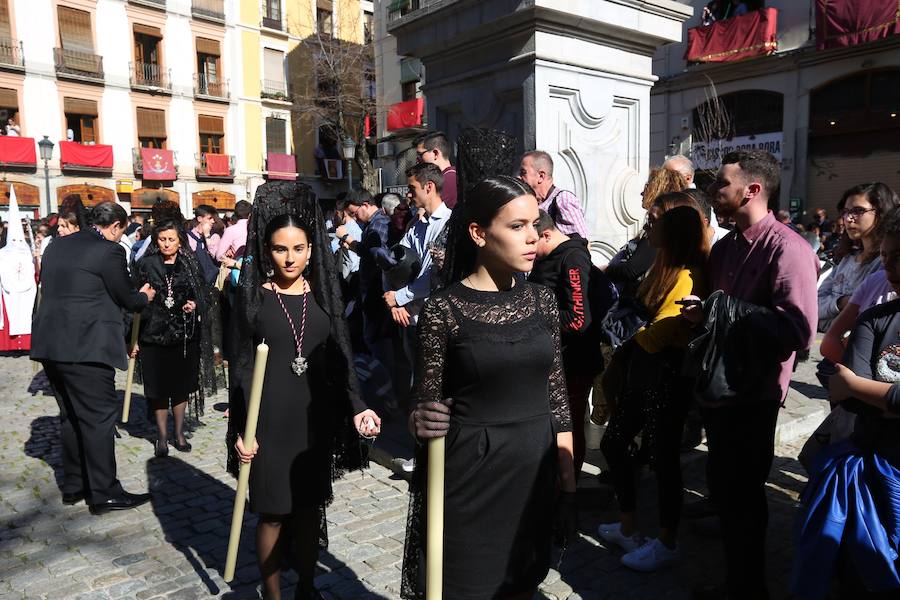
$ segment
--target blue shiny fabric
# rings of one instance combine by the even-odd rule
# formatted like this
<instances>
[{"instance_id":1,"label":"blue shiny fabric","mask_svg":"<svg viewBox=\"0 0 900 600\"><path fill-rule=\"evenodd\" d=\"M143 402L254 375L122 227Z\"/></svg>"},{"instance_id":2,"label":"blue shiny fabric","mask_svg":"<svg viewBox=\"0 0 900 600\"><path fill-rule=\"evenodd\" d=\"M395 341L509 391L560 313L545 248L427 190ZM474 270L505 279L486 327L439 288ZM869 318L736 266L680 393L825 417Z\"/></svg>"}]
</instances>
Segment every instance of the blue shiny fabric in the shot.
<instances>
[{"instance_id":1,"label":"blue shiny fabric","mask_svg":"<svg viewBox=\"0 0 900 600\"><path fill-rule=\"evenodd\" d=\"M900 540L900 471L877 454L864 451L851 440L825 447L815 459L809 482L801 498L802 506L796 520L795 541L796 551L791 583L792 592L801 600L822 599L826 597L839 551L850 562L869 591L900 590L897 547Z\"/></svg>"}]
</instances>

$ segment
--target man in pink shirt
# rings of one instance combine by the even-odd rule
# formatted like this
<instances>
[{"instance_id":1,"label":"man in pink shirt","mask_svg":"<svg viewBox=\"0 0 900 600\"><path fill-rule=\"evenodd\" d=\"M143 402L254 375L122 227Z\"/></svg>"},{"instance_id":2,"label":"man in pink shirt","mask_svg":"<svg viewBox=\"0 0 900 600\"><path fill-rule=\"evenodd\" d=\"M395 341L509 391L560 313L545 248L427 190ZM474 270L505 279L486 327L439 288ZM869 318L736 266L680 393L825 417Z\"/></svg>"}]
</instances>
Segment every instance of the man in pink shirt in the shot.
<instances>
[{"instance_id":1,"label":"man in pink shirt","mask_svg":"<svg viewBox=\"0 0 900 600\"><path fill-rule=\"evenodd\" d=\"M228 227L223 234L216 250L215 256L217 261L221 262L225 259L231 259L225 261L226 266L231 266L229 262L235 261L243 255L247 237L247 227L252 205L248 201L241 200L236 203L234 213L238 221L233 225Z\"/></svg>"},{"instance_id":2,"label":"man in pink shirt","mask_svg":"<svg viewBox=\"0 0 900 600\"><path fill-rule=\"evenodd\" d=\"M444 179L441 195L445 205L449 208L454 208L457 202L457 171L451 164L449 159L451 151L449 141L443 132L438 131L425 134L416 140L417 162L431 163L436 165L441 169Z\"/></svg>"},{"instance_id":3,"label":"man in pink shirt","mask_svg":"<svg viewBox=\"0 0 900 600\"><path fill-rule=\"evenodd\" d=\"M717 598L766 599L765 540L768 513L765 486L774 456L774 440L778 411L787 393L797 353L809 349L815 336L818 314L816 287L818 262L808 243L798 234L775 218L768 208L768 201L780 186L780 166L771 154L763 151L740 151L726 154L715 181L709 188L716 215L734 220L736 228L712 247L708 265L710 291L722 290L725 294L772 311L777 319L781 346L772 348L772 358L781 364L771 375L760 375L759 395L710 402L702 407L709 451L707 475L711 498L720 516L726 568L726 587L712 586L695 589L695 598ZM700 307L690 306L683 309L685 317L698 324L703 317Z\"/></svg>"}]
</instances>

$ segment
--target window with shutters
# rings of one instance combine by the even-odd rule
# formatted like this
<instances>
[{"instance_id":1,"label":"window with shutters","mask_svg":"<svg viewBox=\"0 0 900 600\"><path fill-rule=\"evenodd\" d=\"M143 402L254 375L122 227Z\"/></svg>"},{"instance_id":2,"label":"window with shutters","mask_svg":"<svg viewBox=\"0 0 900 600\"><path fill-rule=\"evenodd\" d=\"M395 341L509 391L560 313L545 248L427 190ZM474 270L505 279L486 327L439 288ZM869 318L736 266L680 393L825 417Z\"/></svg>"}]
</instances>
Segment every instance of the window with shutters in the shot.
<instances>
[{"instance_id":1,"label":"window with shutters","mask_svg":"<svg viewBox=\"0 0 900 600\"><path fill-rule=\"evenodd\" d=\"M161 31L157 28L147 26L139 24L134 24L134 76L133 83L140 86L162 87L166 84L160 62L160 52L162 37Z\"/></svg>"},{"instance_id":2,"label":"window with shutters","mask_svg":"<svg viewBox=\"0 0 900 600\"><path fill-rule=\"evenodd\" d=\"M164 110L143 108L137 107L137 126L139 146L146 148L166 148L167 135Z\"/></svg>"},{"instance_id":3,"label":"window with shutters","mask_svg":"<svg viewBox=\"0 0 900 600\"><path fill-rule=\"evenodd\" d=\"M16 89L0 88L0 133L5 132L5 126L9 119L14 119L15 123L19 123L18 112L18 95Z\"/></svg>"},{"instance_id":4,"label":"window with shutters","mask_svg":"<svg viewBox=\"0 0 900 600\"><path fill-rule=\"evenodd\" d=\"M56 65L58 73L91 77L102 76L103 72L102 63L102 58L94 53L94 49L91 16L88 12L59 5L57 9L60 41L60 48L56 49Z\"/></svg>"},{"instance_id":5,"label":"window with shutters","mask_svg":"<svg viewBox=\"0 0 900 600\"><path fill-rule=\"evenodd\" d=\"M333 11L319 7L316 12L317 22L317 31L320 36L331 36L333 31Z\"/></svg>"},{"instance_id":6,"label":"window with shutters","mask_svg":"<svg viewBox=\"0 0 900 600\"><path fill-rule=\"evenodd\" d=\"M201 95L221 97L225 96L221 73L221 54L219 41L205 38L198 38L196 40L197 64L197 87L196 92Z\"/></svg>"},{"instance_id":7,"label":"window with shutters","mask_svg":"<svg viewBox=\"0 0 900 600\"><path fill-rule=\"evenodd\" d=\"M287 123L285 119L274 117L266 117L266 147L267 153L288 153L287 148Z\"/></svg>"},{"instance_id":8,"label":"window with shutters","mask_svg":"<svg viewBox=\"0 0 900 600\"><path fill-rule=\"evenodd\" d=\"M212 153L219 154L224 153L224 121L223 117L204 115L199 115L198 124L200 148L200 153Z\"/></svg>"},{"instance_id":9,"label":"window with shutters","mask_svg":"<svg viewBox=\"0 0 900 600\"><path fill-rule=\"evenodd\" d=\"M0 64L24 67L21 50L18 40L14 39L11 24L9 11L8 0L0 0Z\"/></svg>"},{"instance_id":10,"label":"window with shutters","mask_svg":"<svg viewBox=\"0 0 900 600\"><path fill-rule=\"evenodd\" d=\"M96 101L64 97L64 111L66 122L68 140L83 143L96 143L98 139L98 113Z\"/></svg>"},{"instance_id":11,"label":"window with shutters","mask_svg":"<svg viewBox=\"0 0 900 600\"><path fill-rule=\"evenodd\" d=\"M262 88L262 97L280 100L288 100L288 91L285 78L284 55L282 51L268 48L264 48L263 63L264 71L264 78Z\"/></svg>"}]
</instances>

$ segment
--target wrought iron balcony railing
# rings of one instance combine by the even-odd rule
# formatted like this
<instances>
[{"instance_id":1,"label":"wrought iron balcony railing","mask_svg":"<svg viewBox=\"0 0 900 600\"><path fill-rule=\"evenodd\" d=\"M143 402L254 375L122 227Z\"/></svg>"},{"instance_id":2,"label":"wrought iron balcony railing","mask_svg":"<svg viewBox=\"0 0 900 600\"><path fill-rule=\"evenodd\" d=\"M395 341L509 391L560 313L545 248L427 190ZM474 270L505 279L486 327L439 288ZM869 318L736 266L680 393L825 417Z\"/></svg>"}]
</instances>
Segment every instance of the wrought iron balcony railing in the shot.
<instances>
[{"instance_id":1,"label":"wrought iron balcony railing","mask_svg":"<svg viewBox=\"0 0 900 600\"><path fill-rule=\"evenodd\" d=\"M196 96L220 100L227 100L229 97L228 81L221 81L215 78L212 78L202 72L194 76L194 95Z\"/></svg>"},{"instance_id":2,"label":"wrought iron balcony railing","mask_svg":"<svg viewBox=\"0 0 900 600\"><path fill-rule=\"evenodd\" d=\"M0 65L24 68L24 59L23 46L21 42L15 39L4 37L0 37Z\"/></svg>"},{"instance_id":3,"label":"wrought iron balcony railing","mask_svg":"<svg viewBox=\"0 0 900 600\"><path fill-rule=\"evenodd\" d=\"M57 75L69 76L71 77L102 82L104 78L103 57L93 53L60 48L54 48L54 58Z\"/></svg>"},{"instance_id":4,"label":"wrought iron balcony railing","mask_svg":"<svg viewBox=\"0 0 900 600\"><path fill-rule=\"evenodd\" d=\"M285 81L263 80L261 83L261 98L289 102L293 101L290 87Z\"/></svg>"},{"instance_id":5,"label":"wrought iron balcony railing","mask_svg":"<svg viewBox=\"0 0 900 600\"><path fill-rule=\"evenodd\" d=\"M192 0L192 16L220 22L224 22L225 16L224 0Z\"/></svg>"},{"instance_id":6,"label":"wrought iron balcony railing","mask_svg":"<svg viewBox=\"0 0 900 600\"><path fill-rule=\"evenodd\" d=\"M197 177L210 178L216 178L229 179L234 177L235 171L235 155L227 155L228 161L228 173L208 173L207 157L208 153L202 152L195 155L195 161L196 165L195 169ZM217 154L217 156L223 156L218 154Z\"/></svg>"},{"instance_id":7,"label":"wrought iron balcony railing","mask_svg":"<svg viewBox=\"0 0 900 600\"><path fill-rule=\"evenodd\" d=\"M139 62L132 62L130 72L130 84L132 88L138 88L167 91L171 92L172 88L171 79L171 71L162 69L158 64Z\"/></svg>"}]
</instances>

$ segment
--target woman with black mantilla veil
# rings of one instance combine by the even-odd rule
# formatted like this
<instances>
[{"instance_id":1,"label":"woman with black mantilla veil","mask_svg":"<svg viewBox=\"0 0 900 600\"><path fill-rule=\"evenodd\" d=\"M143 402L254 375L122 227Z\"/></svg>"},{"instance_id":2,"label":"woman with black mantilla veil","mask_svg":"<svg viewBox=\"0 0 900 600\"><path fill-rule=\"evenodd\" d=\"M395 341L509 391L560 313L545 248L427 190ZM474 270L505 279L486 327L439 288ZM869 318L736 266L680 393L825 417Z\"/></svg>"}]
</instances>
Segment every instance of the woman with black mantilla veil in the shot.
<instances>
[{"instance_id":1,"label":"woman with black mantilla veil","mask_svg":"<svg viewBox=\"0 0 900 600\"><path fill-rule=\"evenodd\" d=\"M312 599L321 597L313 585L318 548L327 546L324 510L332 498L331 482L346 470L364 467L366 457L358 436L372 437L380 432L380 418L362 402L354 370L338 280L321 210L309 188L297 182L276 182L259 187L250 216L247 243L240 276L235 323L237 327L228 434L229 469L237 468L237 460L253 463L250 475L250 505L259 516L256 534L257 557L266 599L280 600L281 535L290 536L293 542L292 562L299 575L295 598ZM260 408L256 448L244 448L241 435L244 430L255 346L264 340L270 347Z\"/></svg>"}]
</instances>

